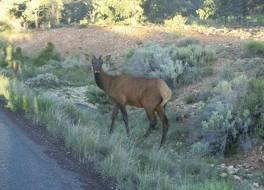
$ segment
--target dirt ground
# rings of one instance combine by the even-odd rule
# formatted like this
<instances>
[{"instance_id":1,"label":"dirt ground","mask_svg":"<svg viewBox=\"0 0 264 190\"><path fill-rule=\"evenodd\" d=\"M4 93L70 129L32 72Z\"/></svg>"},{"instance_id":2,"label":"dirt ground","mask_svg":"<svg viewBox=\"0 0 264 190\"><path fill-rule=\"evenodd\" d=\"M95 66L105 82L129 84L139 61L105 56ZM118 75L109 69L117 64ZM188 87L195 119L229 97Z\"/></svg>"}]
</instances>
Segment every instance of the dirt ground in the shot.
<instances>
[{"instance_id":1,"label":"dirt ground","mask_svg":"<svg viewBox=\"0 0 264 190\"><path fill-rule=\"evenodd\" d=\"M107 26L103 27L95 26L90 26L86 28L72 27L67 27L48 30L40 30L29 33L17 35L10 35L8 39L25 50L30 54L41 50L45 46L47 42L53 42L62 55L75 54L93 53L97 55L101 54L106 55L110 54L114 57L119 57L125 53L128 49L140 47L149 42L156 42L162 44L174 41L185 36L188 37L193 37L198 39L205 44L223 48L227 47L238 48L241 40L236 37L217 35L209 35L203 34L193 31L188 31L181 34L175 33L161 27L153 26L154 27L146 26L135 27L123 26ZM120 57L116 59L120 61Z\"/></svg>"}]
</instances>

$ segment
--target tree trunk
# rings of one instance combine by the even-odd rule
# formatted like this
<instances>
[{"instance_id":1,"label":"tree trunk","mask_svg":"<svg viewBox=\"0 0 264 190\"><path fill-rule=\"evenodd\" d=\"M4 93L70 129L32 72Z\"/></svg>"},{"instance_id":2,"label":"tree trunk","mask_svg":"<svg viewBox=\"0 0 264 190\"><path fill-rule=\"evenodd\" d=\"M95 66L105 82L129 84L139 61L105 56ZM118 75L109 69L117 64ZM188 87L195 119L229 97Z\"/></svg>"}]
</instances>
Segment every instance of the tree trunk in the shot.
<instances>
[{"instance_id":1,"label":"tree trunk","mask_svg":"<svg viewBox=\"0 0 264 190\"><path fill-rule=\"evenodd\" d=\"M35 28L38 29L39 28L38 17L38 10L36 10L35 13Z\"/></svg>"}]
</instances>

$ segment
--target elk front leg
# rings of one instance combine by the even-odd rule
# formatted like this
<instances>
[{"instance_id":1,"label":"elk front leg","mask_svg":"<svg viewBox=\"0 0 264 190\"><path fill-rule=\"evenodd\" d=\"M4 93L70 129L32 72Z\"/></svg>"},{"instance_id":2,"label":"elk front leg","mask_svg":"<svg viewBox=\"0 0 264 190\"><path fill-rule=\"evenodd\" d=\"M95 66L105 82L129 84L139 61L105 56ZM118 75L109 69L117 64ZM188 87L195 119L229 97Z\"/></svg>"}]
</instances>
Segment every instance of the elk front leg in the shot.
<instances>
[{"instance_id":1,"label":"elk front leg","mask_svg":"<svg viewBox=\"0 0 264 190\"><path fill-rule=\"evenodd\" d=\"M119 108L119 107L116 103L113 108L112 115L112 119L110 128L109 133L112 133L114 128L114 123L118 114Z\"/></svg>"},{"instance_id":2,"label":"elk front leg","mask_svg":"<svg viewBox=\"0 0 264 190\"><path fill-rule=\"evenodd\" d=\"M125 106L125 105L121 106L120 107L121 111L123 116L123 118L125 125L127 136L131 135L130 134L130 132L128 124L128 117L127 112Z\"/></svg>"}]
</instances>

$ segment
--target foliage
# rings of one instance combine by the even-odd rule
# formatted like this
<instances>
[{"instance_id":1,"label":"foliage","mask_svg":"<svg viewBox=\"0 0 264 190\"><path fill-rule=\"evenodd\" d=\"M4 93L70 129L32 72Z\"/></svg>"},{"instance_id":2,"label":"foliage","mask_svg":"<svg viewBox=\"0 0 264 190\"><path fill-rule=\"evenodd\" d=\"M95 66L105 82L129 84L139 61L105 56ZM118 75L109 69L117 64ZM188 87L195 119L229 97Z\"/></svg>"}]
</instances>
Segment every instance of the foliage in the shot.
<instances>
[{"instance_id":1,"label":"foliage","mask_svg":"<svg viewBox=\"0 0 264 190\"><path fill-rule=\"evenodd\" d=\"M203 0L203 4L202 7L201 7L195 12L200 16L198 17L202 20L207 20L209 16L210 16L214 15L216 11L216 7L215 0Z\"/></svg>"},{"instance_id":2,"label":"foliage","mask_svg":"<svg viewBox=\"0 0 264 190\"><path fill-rule=\"evenodd\" d=\"M40 52L36 58L35 57L34 63L36 66L40 66L48 63L48 61L53 60L59 61L61 59L60 55L57 51L54 45L50 41L45 48Z\"/></svg>"},{"instance_id":3,"label":"foliage","mask_svg":"<svg viewBox=\"0 0 264 190\"><path fill-rule=\"evenodd\" d=\"M243 49L245 50L246 55L251 56L249 57L255 56L259 56L264 57L264 42L258 41L251 41L249 42L248 42L243 45Z\"/></svg>"},{"instance_id":4,"label":"foliage","mask_svg":"<svg viewBox=\"0 0 264 190\"><path fill-rule=\"evenodd\" d=\"M128 63L124 67L124 71L136 75L145 75L159 77L165 80L170 86L174 86L178 77L183 73L184 69L184 64L182 61L178 60L178 61L174 63L171 59L167 50L155 44L150 44L145 47L135 51L134 55L130 58Z\"/></svg>"},{"instance_id":5,"label":"foliage","mask_svg":"<svg viewBox=\"0 0 264 190\"><path fill-rule=\"evenodd\" d=\"M141 22L141 21L143 17L143 10L140 5L141 4L141 0L132 0L134 1L129 0L125 0L121 1L117 0L106 0L108 1L102 0L96 0L98 1L93 1L93 11L92 16L93 16L92 20L104 20L107 22L113 23L118 22L125 21L129 23L130 24Z\"/></svg>"},{"instance_id":6,"label":"foliage","mask_svg":"<svg viewBox=\"0 0 264 190\"><path fill-rule=\"evenodd\" d=\"M244 75L233 78L231 81L220 81L217 86L213 90L214 96L202 110L201 116L203 130L204 142L208 142L210 148L208 151L215 154L224 153L232 153L239 148L249 148L245 146L250 146L250 136L254 136L256 135L262 136L263 126L263 108L262 104L263 100L264 86L263 79L257 79L249 81Z\"/></svg>"},{"instance_id":7,"label":"foliage","mask_svg":"<svg viewBox=\"0 0 264 190\"><path fill-rule=\"evenodd\" d=\"M83 19L81 20L80 21L80 26L83 27L87 27L89 23L87 19Z\"/></svg>"},{"instance_id":8,"label":"foliage","mask_svg":"<svg viewBox=\"0 0 264 190\"><path fill-rule=\"evenodd\" d=\"M73 1L65 2L64 4L64 8L62 11L62 22L66 24L77 23L78 23L82 20L89 18L89 15L91 11L92 7L91 3L93 3L89 0L81 0L77 1Z\"/></svg>"},{"instance_id":9,"label":"foliage","mask_svg":"<svg viewBox=\"0 0 264 190\"><path fill-rule=\"evenodd\" d=\"M171 18L178 14L186 16L194 15L195 14L195 10L199 8L199 2L195 0L188 1L180 0L144 0L142 4L142 6L144 10L144 14L147 18L149 21L157 23L162 23L163 21Z\"/></svg>"},{"instance_id":10,"label":"foliage","mask_svg":"<svg viewBox=\"0 0 264 190\"><path fill-rule=\"evenodd\" d=\"M110 110L111 106L110 100L108 96L105 94L106 93L97 87L98 86L92 85L88 85L86 95L86 99L87 97L88 101L94 104L98 107L100 111L104 112L108 112Z\"/></svg>"},{"instance_id":11,"label":"foliage","mask_svg":"<svg viewBox=\"0 0 264 190\"><path fill-rule=\"evenodd\" d=\"M57 0L49 1L45 0L41 0L39 1L25 1L25 4L26 8L22 15L26 22L35 24L35 28L39 28L39 23L43 22L44 26L45 24L49 27L59 25L60 22L61 12L63 8L63 0Z\"/></svg>"},{"instance_id":12,"label":"foliage","mask_svg":"<svg viewBox=\"0 0 264 190\"><path fill-rule=\"evenodd\" d=\"M182 31L184 28L187 21L187 18L182 16L183 15L176 15L172 18L164 21L164 24L165 26L170 28L174 30L175 31Z\"/></svg>"},{"instance_id":13,"label":"foliage","mask_svg":"<svg viewBox=\"0 0 264 190\"><path fill-rule=\"evenodd\" d=\"M190 45L199 45L200 44L199 40L195 39L196 38L186 37L188 38L183 38L178 41L177 41L176 45L179 47L186 47Z\"/></svg>"},{"instance_id":14,"label":"foliage","mask_svg":"<svg viewBox=\"0 0 264 190\"><path fill-rule=\"evenodd\" d=\"M196 102L196 96L193 94L188 94L188 95L184 97L184 100L186 104L192 104Z\"/></svg>"},{"instance_id":15,"label":"foliage","mask_svg":"<svg viewBox=\"0 0 264 190\"><path fill-rule=\"evenodd\" d=\"M210 68L210 64L215 58L215 54L213 50L209 49L197 44L191 44L195 41L186 42L181 41L182 46L178 46L177 44L168 45L164 47L162 47L156 44L149 44L144 47L134 51L130 58L128 58L128 62L123 66L123 70L128 73L138 76L146 75L147 76L158 77L166 81L173 88L179 85L185 84L189 84L196 80L209 75L212 74L212 69ZM187 46L183 46L185 42L186 45ZM191 43L190 46L186 44Z\"/></svg>"},{"instance_id":16,"label":"foliage","mask_svg":"<svg viewBox=\"0 0 264 190\"><path fill-rule=\"evenodd\" d=\"M263 139L264 137L264 132L263 134L264 128L264 104L263 106L264 98L264 78L260 79L254 79L249 82L249 86L248 93L247 95L243 97L242 102L242 108L249 111L250 117L253 123L252 122L252 126L250 130L252 132L257 132Z\"/></svg>"},{"instance_id":17,"label":"foliage","mask_svg":"<svg viewBox=\"0 0 264 190\"><path fill-rule=\"evenodd\" d=\"M212 61L214 61L216 57L215 52L215 51L210 48L205 47L201 45L195 44L191 44L185 47L179 48L176 46L172 46L170 51L170 55L174 61L178 59L179 59L187 63L191 66L205 66L209 65Z\"/></svg>"},{"instance_id":18,"label":"foliage","mask_svg":"<svg viewBox=\"0 0 264 190\"><path fill-rule=\"evenodd\" d=\"M29 78L29 79L25 81L25 84L29 86L30 87L46 88L50 88L59 86L60 83L57 77L54 75L50 73L46 73L44 74L40 74L35 77L31 78Z\"/></svg>"}]
</instances>

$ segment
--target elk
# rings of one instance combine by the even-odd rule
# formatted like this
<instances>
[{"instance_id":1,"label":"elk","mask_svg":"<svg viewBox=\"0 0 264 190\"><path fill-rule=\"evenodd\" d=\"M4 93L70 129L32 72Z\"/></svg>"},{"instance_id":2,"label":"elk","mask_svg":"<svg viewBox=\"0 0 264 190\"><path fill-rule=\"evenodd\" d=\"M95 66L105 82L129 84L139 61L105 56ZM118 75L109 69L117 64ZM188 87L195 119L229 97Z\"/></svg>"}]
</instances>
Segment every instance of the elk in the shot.
<instances>
[{"instance_id":1,"label":"elk","mask_svg":"<svg viewBox=\"0 0 264 190\"><path fill-rule=\"evenodd\" d=\"M92 58L92 65L95 81L99 88L100 88L110 97L114 104L112 115L111 119L112 119L109 132L112 133L114 129L114 124L119 111L120 110L122 114L125 127L127 135L129 136L130 132L128 124L128 117L126 109L126 105L134 106L140 108L144 108L148 118L149 122L149 126L144 136L145 138L148 137L152 130L154 130L157 123L156 114L157 113L162 123L162 138L161 136L160 148L166 140L169 124L167 117L165 113L165 107L168 101L170 100L172 93L170 89L164 81L158 78L139 77L135 77L123 74L119 75L111 75L107 73L102 69L103 62L102 55L97 58L93 55ZM86 54L86 59L89 59L89 55Z\"/></svg>"}]
</instances>

